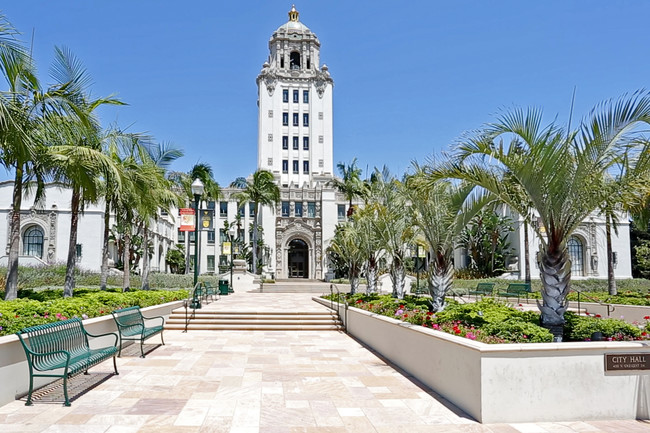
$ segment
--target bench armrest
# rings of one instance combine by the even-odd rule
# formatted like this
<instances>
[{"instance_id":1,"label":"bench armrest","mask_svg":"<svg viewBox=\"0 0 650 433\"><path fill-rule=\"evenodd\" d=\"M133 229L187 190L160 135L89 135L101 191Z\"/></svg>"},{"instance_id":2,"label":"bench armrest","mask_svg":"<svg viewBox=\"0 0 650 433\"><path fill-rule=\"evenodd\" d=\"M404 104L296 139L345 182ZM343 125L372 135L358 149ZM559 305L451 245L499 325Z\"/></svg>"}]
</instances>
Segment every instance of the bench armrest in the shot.
<instances>
[{"instance_id":1,"label":"bench armrest","mask_svg":"<svg viewBox=\"0 0 650 433\"><path fill-rule=\"evenodd\" d=\"M164 325L164 317L162 316L154 316L148 317L142 316L144 320L153 320L160 319L161 321L161 325Z\"/></svg>"},{"instance_id":2,"label":"bench armrest","mask_svg":"<svg viewBox=\"0 0 650 433\"><path fill-rule=\"evenodd\" d=\"M96 334L92 334L86 331L86 334L91 337L96 338L98 338L110 336L114 337L115 341L113 345L113 346L117 347L118 341L119 341L118 338L117 334L113 333Z\"/></svg>"}]
</instances>

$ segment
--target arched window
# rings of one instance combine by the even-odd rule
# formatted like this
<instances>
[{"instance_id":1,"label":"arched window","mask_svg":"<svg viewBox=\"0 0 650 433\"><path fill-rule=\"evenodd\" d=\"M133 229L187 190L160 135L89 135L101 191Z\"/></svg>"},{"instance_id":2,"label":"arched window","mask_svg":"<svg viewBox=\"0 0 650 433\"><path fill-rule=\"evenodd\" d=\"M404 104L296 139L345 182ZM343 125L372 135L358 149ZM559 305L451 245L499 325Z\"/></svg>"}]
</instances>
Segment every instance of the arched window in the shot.
<instances>
[{"instance_id":1,"label":"arched window","mask_svg":"<svg viewBox=\"0 0 650 433\"><path fill-rule=\"evenodd\" d=\"M573 275L580 276L584 276L584 249L583 244L581 240L575 236L571 236L569 240L567 245L570 258L571 262L571 270Z\"/></svg>"},{"instance_id":2,"label":"arched window","mask_svg":"<svg viewBox=\"0 0 650 433\"><path fill-rule=\"evenodd\" d=\"M36 226L31 226L25 231L23 241L23 255L35 256L42 259L43 253L43 242L44 236L43 231L40 227Z\"/></svg>"},{"instance_id":3,"label":"arched window","mask_svg":"<svg viewBox=\"0 0 650 433\"><path fill-rule=\"evenodd\" d=\"M301 56L299 52L295 51L294 51L290 53L290 69L300 69L301 67Z\"/></svg>"}]
</instances>

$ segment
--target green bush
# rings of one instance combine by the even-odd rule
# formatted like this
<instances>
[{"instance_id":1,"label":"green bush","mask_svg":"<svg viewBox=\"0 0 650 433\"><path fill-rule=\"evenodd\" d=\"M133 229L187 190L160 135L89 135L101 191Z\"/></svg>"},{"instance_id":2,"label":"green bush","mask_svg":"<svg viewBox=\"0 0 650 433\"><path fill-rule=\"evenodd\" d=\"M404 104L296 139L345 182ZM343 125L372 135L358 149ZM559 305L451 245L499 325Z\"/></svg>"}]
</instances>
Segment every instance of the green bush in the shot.
<instances>
[{"instance_id":1,"label":"green bush","mask_svg":"<svg viewBox=\"0 0 650 433\"><path fill-rule=\"evenodd\" d=\"M553 342L553 334L547 329L533 323L513 317L501 322L491 322L481 329L484 333L509 342L518 343Z\"/></svg>"},{"instance_id":2,"label":"green bush","mask_svg":"<svg viewBox=\"0 0 650 433\"><path fill-rule=\"evenodd\" d=\"M564 339L571 341L587 341L591 339L593 333L597 332L601 332L604 338L614 340L633 340L642 338L642 332L639 328L620 319L610 319L580 316L572 312L567 312L565 315L566 323L564 331Z\"/></svg>"},{"instance_id":3,"label":"green bush","mask_svg":"<svg viewBox=\"0 0 650 433\"><path fill-rule=\"evenodd\" d=\"M0 336L14 333L26 327L63 320L74 317L87 318L97 317L109 314L112 310L131 306L147 307L187 298L188 290L171 291L167 290L132 291L124 293L116 291L105 291L82 289L77 289L73 297L64 299L62 290L30 291L21 291L18 299L7 301L0 301Z\"/></svg>"}]
</instances>

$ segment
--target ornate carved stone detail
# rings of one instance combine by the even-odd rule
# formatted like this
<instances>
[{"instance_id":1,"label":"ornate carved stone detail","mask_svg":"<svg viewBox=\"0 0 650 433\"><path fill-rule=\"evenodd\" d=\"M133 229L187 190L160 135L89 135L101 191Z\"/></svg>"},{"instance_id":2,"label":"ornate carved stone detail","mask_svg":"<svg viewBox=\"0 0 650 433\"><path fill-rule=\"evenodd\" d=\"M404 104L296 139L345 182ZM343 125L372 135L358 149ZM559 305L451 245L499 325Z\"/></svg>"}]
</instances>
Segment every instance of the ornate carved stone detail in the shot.
<instances>
[{"instance_id":1,"label":"ornate carved stone detail","mask_svg":"<svg viewBox=\"0 0 650 433\"><path fill-rule=\"evenodd\" d=\"M261 80L263 80L269 94L269 96L272 96L274 92L278 79L277 73L276 73L275 69L272 69L269 64L265 62L261 71L257 79L258 86Z\"/></svg>"},{"instance_id":2,"label":"ornate carved stone detail","mask_svg":"<svg viewBox=\"0 0 650 433\"><path fill-rule=\"evenodd\" d=\"M320 71L317 72L315 77L314 84L318 95L321 99L323 97L325 90L328 84L332 84L333 81L329 73L327 65L323 65Z\"/></svg>"},{"instance_id":3,"label":"ornate carved stone detail","mask_svg":"<svg viewBox=\"0 0 650 433\"><path fill-rule=\"evenodd\" d=\"M55 263L56 257L56 248L57 222L58 214L55 207L49 212L45 210L39 210L33 207L31 209L21 211L20 225L22 235L22 229L30 225L37 225L43 229L44 238L43 241L44 252L46 252L45 257L41 257L49 264ZM7 215L7 233L11 234L11 224L13 211L9 211ZM6 253L9 255L11 239L9 235L7 238Z\"/></svg>"}]
</instances>

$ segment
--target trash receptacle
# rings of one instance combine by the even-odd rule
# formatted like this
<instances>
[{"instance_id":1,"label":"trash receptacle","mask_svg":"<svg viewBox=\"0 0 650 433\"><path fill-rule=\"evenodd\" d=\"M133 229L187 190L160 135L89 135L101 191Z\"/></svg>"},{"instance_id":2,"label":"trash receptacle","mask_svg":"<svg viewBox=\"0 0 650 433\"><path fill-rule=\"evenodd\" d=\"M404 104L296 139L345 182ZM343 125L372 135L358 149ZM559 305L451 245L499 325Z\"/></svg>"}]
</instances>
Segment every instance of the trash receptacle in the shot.
<instances>
[{"instance_id":1,"label":"trash receptacle","mask_svg":"<svg viewBox=\"0 0 650 433\"><path fill-rule=\"evenodd\" d=\"M228 295L229 291L229 284L228 280L219 280L219 291L220 295Z\"/></svg>"}]
</instances>

